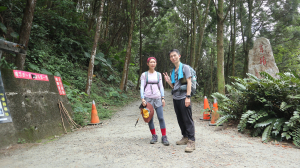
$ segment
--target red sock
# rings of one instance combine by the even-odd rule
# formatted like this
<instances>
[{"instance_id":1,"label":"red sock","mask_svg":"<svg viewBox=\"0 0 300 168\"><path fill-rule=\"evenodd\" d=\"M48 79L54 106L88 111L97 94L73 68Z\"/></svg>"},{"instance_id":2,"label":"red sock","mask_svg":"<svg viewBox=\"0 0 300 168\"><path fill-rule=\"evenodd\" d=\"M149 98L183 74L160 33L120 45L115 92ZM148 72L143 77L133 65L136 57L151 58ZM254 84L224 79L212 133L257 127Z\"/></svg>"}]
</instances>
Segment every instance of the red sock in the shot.
<instances>
[{"instance_id":1,"label":"red sock","mask_svg":"<svg viewBox=\"0 0 300 168\"><path fill-rule=\"evenodd\" d=\"M162 136L165 136L166 134L166 128L162 128L164 129L161 129Z\"/></svg>"},{"instance_id":2,"label":"red sock","mask_svg":"<svg viewBox=\"0 0 300 168\"><path fill-rule=\"evenodd\" d=\"M151 130L152 135L156 135L155 129L151 129L150 132Z\"/></svg>"}]
</instances>

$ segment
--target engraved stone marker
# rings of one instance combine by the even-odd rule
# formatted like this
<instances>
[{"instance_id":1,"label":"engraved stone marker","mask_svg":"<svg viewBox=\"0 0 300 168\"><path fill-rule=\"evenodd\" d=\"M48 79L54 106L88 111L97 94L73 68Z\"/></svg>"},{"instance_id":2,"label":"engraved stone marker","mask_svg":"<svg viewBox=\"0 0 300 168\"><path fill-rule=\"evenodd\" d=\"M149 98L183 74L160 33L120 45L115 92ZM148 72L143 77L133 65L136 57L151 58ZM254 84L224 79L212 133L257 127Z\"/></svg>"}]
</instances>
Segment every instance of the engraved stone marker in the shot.
<instances>
[{"instance_id":1,"label":"engraved stone marker","mask_svg":"<svg viewBox=\"0 0 300 168\"><path fill-rule=\"evenodd\" d=\"M270 43L268 39L264 38L258 38L254 43L253 49L249 50L249 55L248 72L254 75L259 78L262 78L259 73L263 71L266 72L275 78L279 78L279 76L275 74L280 72L279 71L279 70L275 62L275 61Z\"/></svg>"}]
</instances>

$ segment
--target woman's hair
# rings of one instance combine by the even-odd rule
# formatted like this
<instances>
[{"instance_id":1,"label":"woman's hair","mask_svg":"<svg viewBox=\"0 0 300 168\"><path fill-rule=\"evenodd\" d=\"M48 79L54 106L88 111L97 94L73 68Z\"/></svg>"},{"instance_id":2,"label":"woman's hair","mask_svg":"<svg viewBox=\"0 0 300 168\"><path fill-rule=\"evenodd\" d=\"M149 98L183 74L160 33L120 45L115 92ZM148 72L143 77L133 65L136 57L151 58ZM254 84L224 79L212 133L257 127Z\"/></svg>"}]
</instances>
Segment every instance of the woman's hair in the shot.
<instances>
[{"instance_id":1,"label":"woman's hair","mask_svg":"<svg viewBox=\"0 0 300 168\"><path fill-rule=\"evenodd\" d=\"M154 57L150 57L147 59L147 63L149 63L150 60L153 59L157 62L156 58Z\"/></svg>"}]
</instances>

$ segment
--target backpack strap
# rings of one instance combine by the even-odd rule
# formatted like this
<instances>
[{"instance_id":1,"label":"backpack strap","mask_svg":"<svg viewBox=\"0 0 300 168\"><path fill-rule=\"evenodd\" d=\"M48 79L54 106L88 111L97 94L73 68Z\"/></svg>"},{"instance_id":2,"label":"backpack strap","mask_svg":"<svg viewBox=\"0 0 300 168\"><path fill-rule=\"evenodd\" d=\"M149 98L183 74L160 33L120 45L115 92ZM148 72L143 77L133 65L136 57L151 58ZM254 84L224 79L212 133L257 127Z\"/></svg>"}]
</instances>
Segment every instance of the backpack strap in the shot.
<instances>
[{"instance_id":1,"label":"backpack strap","mask_svg":"<svg viewBox=\"0 0 300 168\"><path fill-rule=\"evenodd\" d=\"M157 80L157 85L160 91L159 83L160 79L160 74L161 73L157 72L157 76L158 82Z\"/></svg>"},{"instance_id":2,"label":"backpack strap","mask_svg":"<svg viewBox=\"0 0 300 168\"><path fill-rule=\"evenodd\" d=\"M144 88L144 92L146 88L148 83L148 71L147 71L143 73L145 73L146 80L146 84Z\"/></svg>"},{"instance_id":3,"label":"backpack strap","mask_svg":"<svg viewBox=\"0 0 300 168\"><path fill-rule=\"evenodd\" d=\"M146 80L146 84L144 88L144 90L145 90L148 84L148 71L144 72L145 74ZM160 79L160 74L161 73L157 72L157 79L158 79L157 83L156 83L160 91L159 83Z\"/></svg>"}]
</instances>

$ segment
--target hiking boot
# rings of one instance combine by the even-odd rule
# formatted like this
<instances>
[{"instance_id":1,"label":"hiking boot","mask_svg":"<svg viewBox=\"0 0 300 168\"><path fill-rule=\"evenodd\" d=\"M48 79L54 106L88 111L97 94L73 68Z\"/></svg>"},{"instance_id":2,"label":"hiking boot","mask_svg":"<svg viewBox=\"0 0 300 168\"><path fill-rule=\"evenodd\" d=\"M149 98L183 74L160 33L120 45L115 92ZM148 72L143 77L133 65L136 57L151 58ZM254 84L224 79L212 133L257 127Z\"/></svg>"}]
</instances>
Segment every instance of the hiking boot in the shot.
<instances>
[{"instance_id":1,"label":"hiking boot","mask_svg":"<svg viewBox=\"0 0 300 168\"><path fill-rule=\"evenodd\" d=\"M153 144L157 142L158 140L158 139L157 135L153 134L152 137L152 141L151 139L150 144Z\"/></svg>"},{"instance_id":2,"label":"hiking boot","mask_svg":"<svg viewBox=\"0 0 300 168\"><path fill-rule=\"evenodd\" d=\"M189 140L188 141L186 149L185 147L185 152L191 153L192 152L195 150L195 141Z\"/></svg>"},{"instance_id":3,"label":"hiking boot","mask_svg":"<svg viewBox=\"0 0 300 168\"><path fill-rule=\"evenodd\" d=\"M162 141L163 145L168 146L169 146L169 143L167 139L167 136L162 136Z\"/></svg>"},{"instance_id":4,"label":"hiking boot","mask_svg":"<svg viewBox=\"0 0 300 168\"><path fill-rule=\"evenodd\" d=\"M188 137L183 137L181 140L176 142L177 145L186 145L188 142Z\"/></svg>"}]
</instances>

